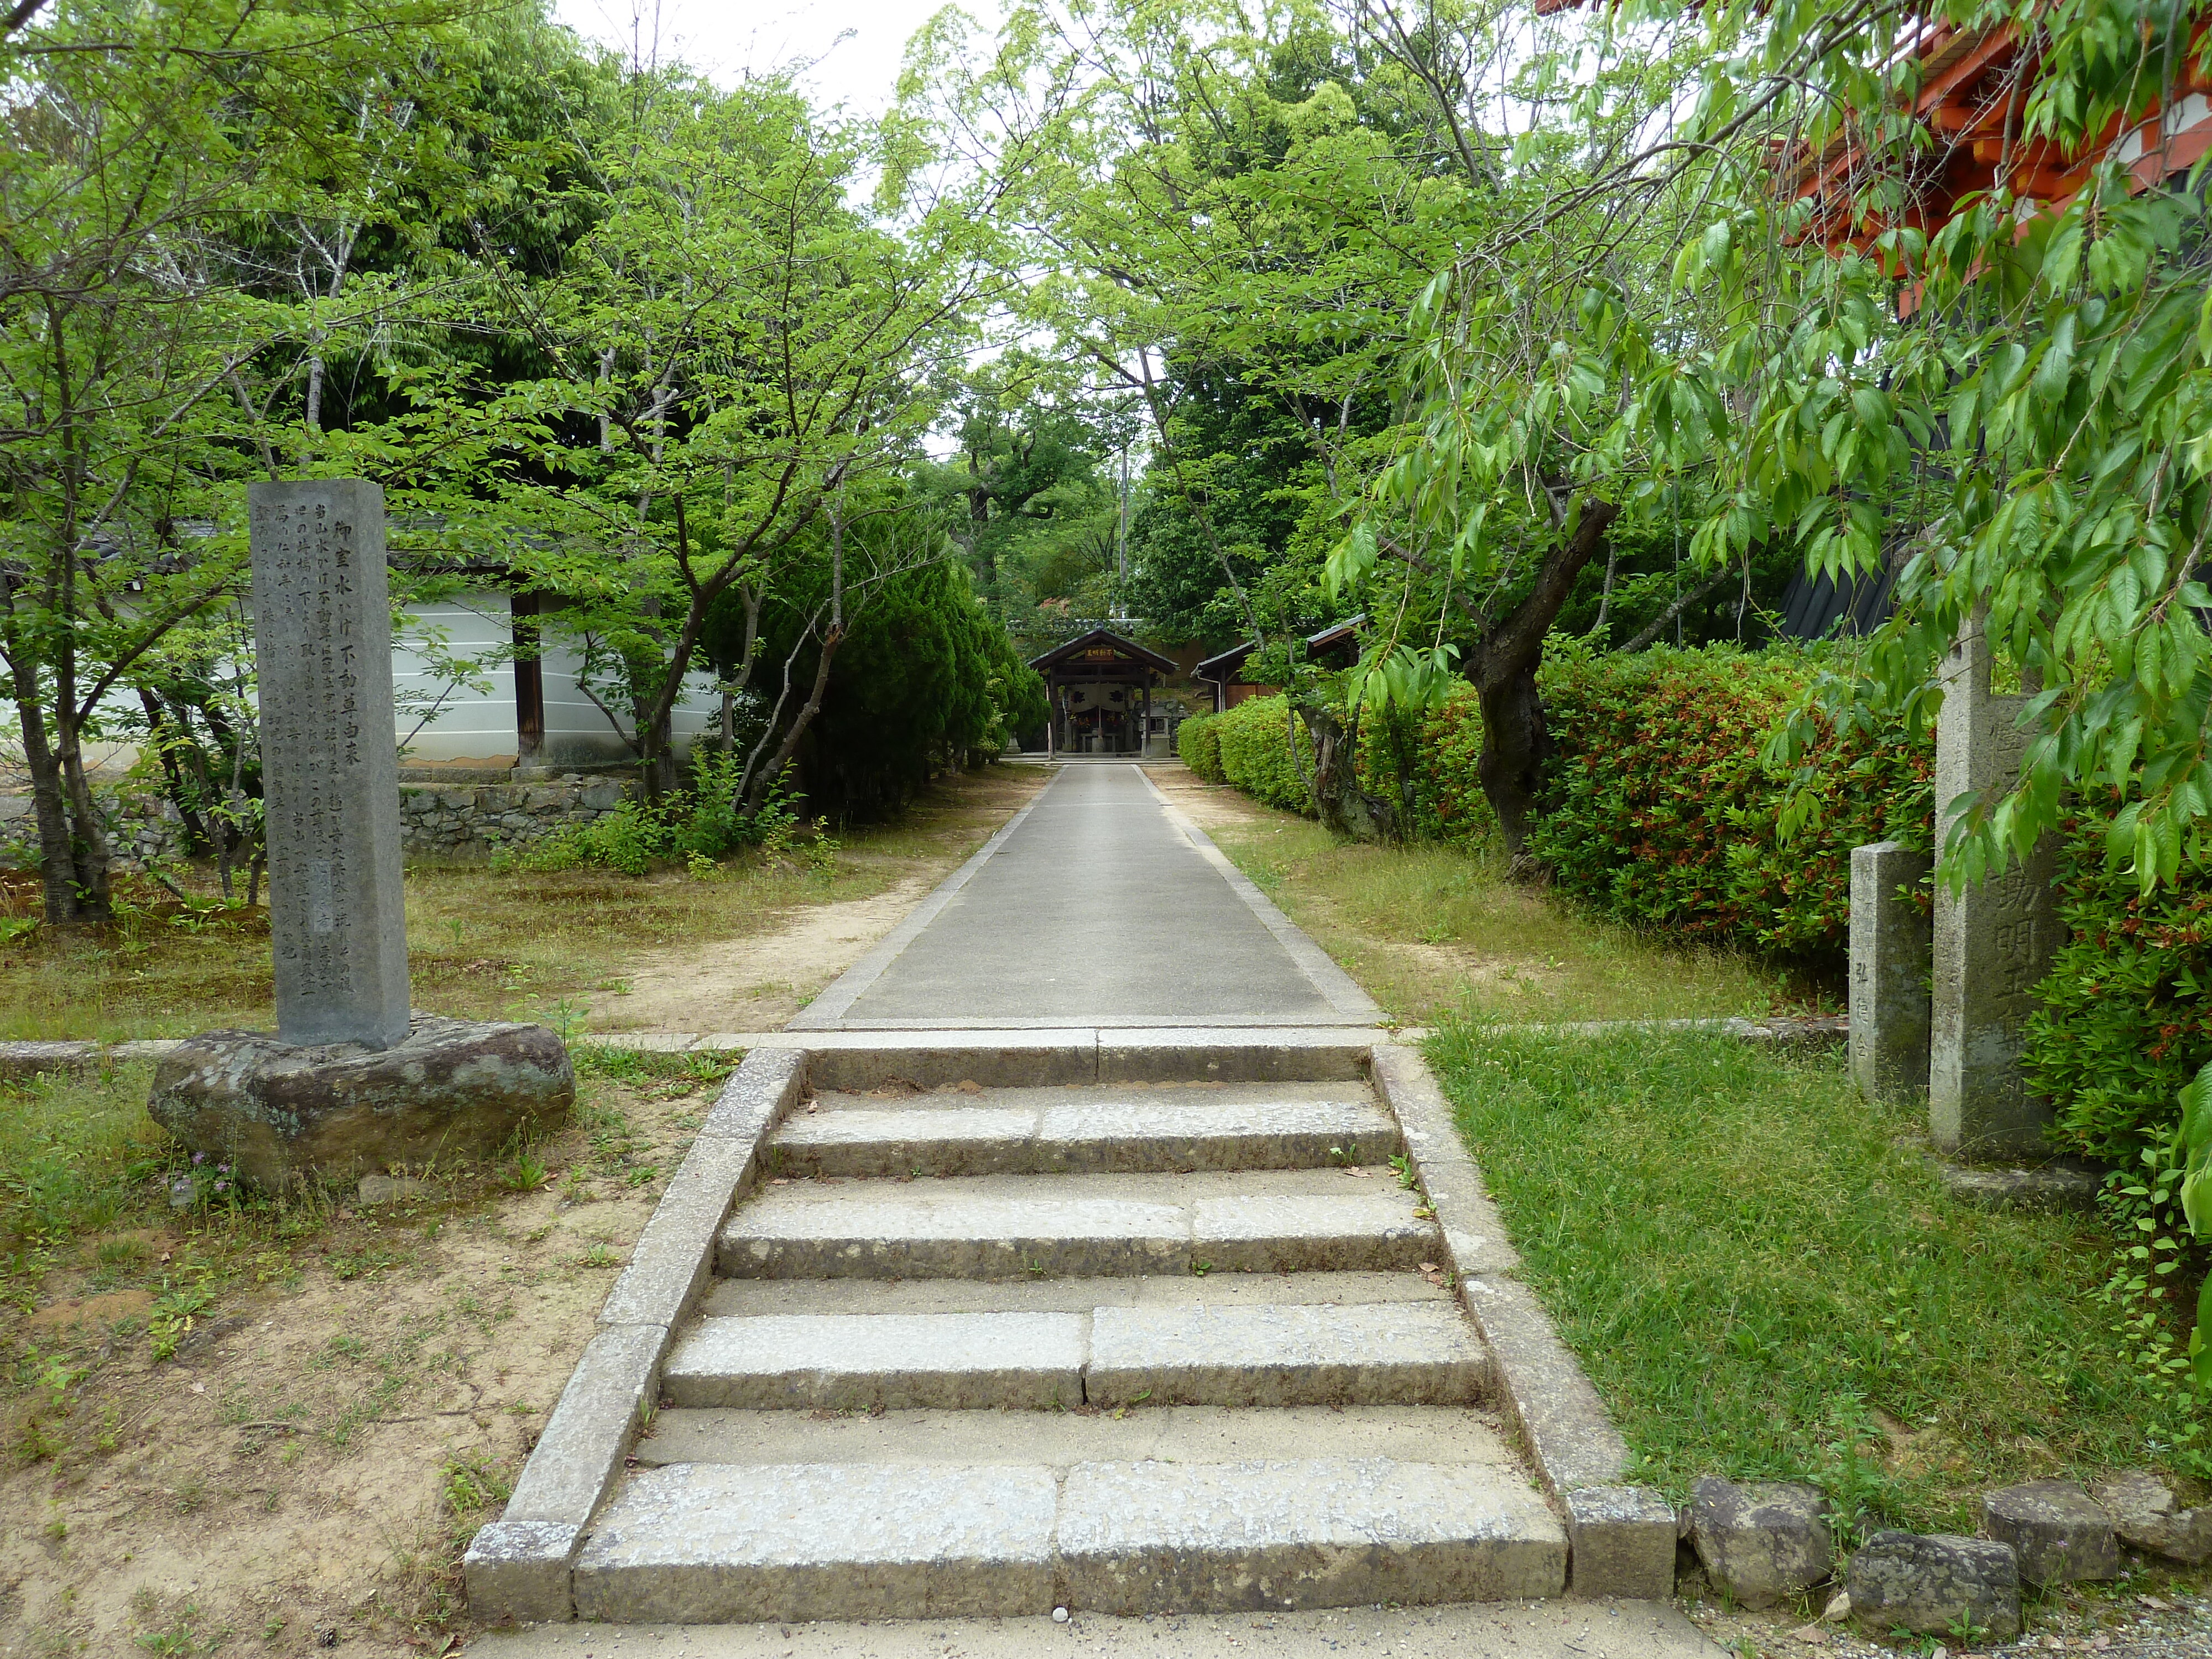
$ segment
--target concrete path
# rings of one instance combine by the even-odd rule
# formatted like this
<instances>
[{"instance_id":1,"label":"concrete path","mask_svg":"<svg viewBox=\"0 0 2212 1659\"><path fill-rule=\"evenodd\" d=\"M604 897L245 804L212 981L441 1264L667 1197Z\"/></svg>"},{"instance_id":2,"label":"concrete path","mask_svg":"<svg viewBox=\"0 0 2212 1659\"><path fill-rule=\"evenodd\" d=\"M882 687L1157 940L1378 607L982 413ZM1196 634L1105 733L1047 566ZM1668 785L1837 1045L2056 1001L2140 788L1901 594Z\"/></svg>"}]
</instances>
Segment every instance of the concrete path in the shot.
<instances>
[{"instance_id":1,"label":"concrete path","mask_svg":"<svg viewBox=\"0 0 2212 1659\"><path fill-rule=\"evenodd\" d=\"M1342 1025L1375 1021L1378 1007L1153 787L1138 764L1066 765L1040 794L876 948L791 1023L790 1030L1022 1029L1087 1025L1152 1026Z\"/></svg>"}]
</instances>

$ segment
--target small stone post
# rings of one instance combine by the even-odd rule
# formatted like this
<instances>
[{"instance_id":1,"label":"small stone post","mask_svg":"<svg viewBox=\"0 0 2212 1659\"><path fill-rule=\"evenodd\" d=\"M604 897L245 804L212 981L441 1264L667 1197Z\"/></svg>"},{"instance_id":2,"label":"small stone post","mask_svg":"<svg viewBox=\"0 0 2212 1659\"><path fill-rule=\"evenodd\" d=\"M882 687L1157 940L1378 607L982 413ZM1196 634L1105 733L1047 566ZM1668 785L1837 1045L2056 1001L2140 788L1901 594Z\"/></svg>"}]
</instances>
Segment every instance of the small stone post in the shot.
<instances>
[{"instance_id":1,"label":"small stone post","mask_svg":"<svg viewBox=\"0 0 2212 1659\"><path fill-rule=\"evenodd\" d=\"M1931 927L1929 916L1900 890L1917 887L1930 872L1931 858L1893 841L1859 846L1852 852L1850 899L1849 1059L1852 1077L1863 1095L1871 1100L1917 1099L1925 1097L1929 1080Z\"/></svg>"},{"instance_id":2,"label":"small stone post","mask_svg":"<svg viewBox=\"0 0 2212 1659\"><path fill-rule=\"evenodd\" d=\"M296 1045L354 1042L380 1050L407 1037L410 1024L383 490L361 479L252 483L249 492L252 591L277 1020L281 1040Z\"/></svg>"},{"instance_id":3,"label":"small stone post","mask_svg":"<svg viewBox=\"0 0 2212 1659\"><path fill-rule=\"evenodd\" d=\"M2048 1103L2028 1093L2021 1070L2025 1020L2034 1006L2033 991L2047 970L2059 937L2053 886L2054 855L2047 837L2027 859L1954 896L1938 882L1935 902L1929 1107L1931 1134L1942 1152L1979 1158L2039 1154L2050 1112ZM1961 795L2002 791L2017 778L2027 739L2015 721L2026 698L1991 695L1991 653L1980 621L1965 623L1944 666L1935 779L1938 847L1946 843L1954 817L1948 808Z\"/></svg>"}]
</instances>

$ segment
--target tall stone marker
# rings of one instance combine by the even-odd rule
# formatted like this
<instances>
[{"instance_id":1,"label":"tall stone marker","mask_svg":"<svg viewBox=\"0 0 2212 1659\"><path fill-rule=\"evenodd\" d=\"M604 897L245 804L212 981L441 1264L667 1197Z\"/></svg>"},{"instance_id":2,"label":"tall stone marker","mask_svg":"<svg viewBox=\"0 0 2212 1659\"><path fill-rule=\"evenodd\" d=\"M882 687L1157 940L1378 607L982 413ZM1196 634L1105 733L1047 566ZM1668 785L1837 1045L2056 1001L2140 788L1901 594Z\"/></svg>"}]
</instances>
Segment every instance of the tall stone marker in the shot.
<instances>
[{"instance_id":1,"label":"tall stone marker","mask_svg":"<svg viewBox=\"0 0 2212 1659\"><path fill-rule=\"evenodd\" d=\"M1868 1099L1923 1099L1929 1082L1931 927L1929 914L1905 892L1926 879L1932 861L1929 854L1886 842L1856 847L1852 852L1849 917L1849 1059L1853 1079Z\"/></svg>"},{"instance_id":2,"label":"tall stone marker","mask_svg":"<svg viewBox=\"0 0 2212 1659\"><path fill-rule=\"evenodd\" d=\"M350 1042L381 1050L408 1036L410 1020L383 491L379 484L358 480L253 483L249 489L252 589L277 1020L280 1040L295 1046Z\"/></svg>"},{"instance_id":3,"label":"tall stone marker","mask_svg":"<svg viewBox=\"0 0 2212 1659\"><path fill-rule=\"evenodd\" d=\"M2025 1022L2034 1007L2033 990L2046 972L2058 940L2052 848L2046 837L2023 864L2014 862L1986 881L1951 896L1939 881L1935 902L1929 1105L1930 1133L1941 1150L1969 1158L1994 1158L2044 1154L2050 1103L2029 1092L2021 1068ZM1948 809L1961 795L2008 789L2018 775L2027 738L2015 722L2026 698L1991 695L1991 652L1978 619L1966 623L1945 664L1935 778L1939 848L1955 819Z\"/></svg>"}]
</instances>

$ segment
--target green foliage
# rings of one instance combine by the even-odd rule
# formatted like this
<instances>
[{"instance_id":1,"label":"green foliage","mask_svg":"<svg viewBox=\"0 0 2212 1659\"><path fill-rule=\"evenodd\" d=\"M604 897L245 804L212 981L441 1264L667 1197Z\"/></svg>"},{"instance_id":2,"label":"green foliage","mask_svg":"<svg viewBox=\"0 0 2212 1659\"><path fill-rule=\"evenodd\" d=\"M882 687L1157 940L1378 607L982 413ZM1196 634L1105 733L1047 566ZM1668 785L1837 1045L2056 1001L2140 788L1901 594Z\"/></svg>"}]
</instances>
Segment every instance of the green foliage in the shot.
<instances>
[{"instance_id":1,"label":"green foliage","mask_svg":"<svg viewBox=\"0 0 2212 1659\"><path fill-rule=\"evenodd\" d=\"M2109 1342L2097 1294L2110 1255L2100 1231L2066 1216L1979 1211L1950 1202L1917 1143L1922 1109L1864 1102L1835 1056L1792 1057L1711 1034L1631 1031L1580 1040L1449 1022L1425 1049L1528 1265L1527 1278L1592 1377L1642 1462L1635 1478L1680 1493L1697 1474L1820 1480L1840 1501L1847 1528L1900 1523L1916 1530L1972 1530L1981 1491L2009 1480L2177 1462L2152 1396ZM1912 1455L1896 1456L1881 1427L1912 1434Z\"/></svg>"},{"instance_id":2,"label":"green foliage","mask_svg":"<svg viewBox=\"0 0 2212 1659\"><path fill-rule=\"evenodd\" d=\"M801 794L793 789L790 768L773 784L757 810L745 812L736 792L743 759L702 738L692 750L692 787L652 800L627 797L613 810L590 823L556 831L520 852L501 857L498 866L542 873L586 867L605 867L634 877L644 877L656 861L684 863L693 870L743 848L757 848L775 857L795 851L799 837Z\"/></svg>"},{"instance_id":3,"label":"green foliage","mask_svg":"<svg viewBox=\"0 0 2212 1659\"><path fill-rule=\"evenodd\" d=\"M1177 755L1191 770L1206 781L1218 784L1228 781L1220 762L1219 714L1206 714L1183 719L1177 729Z\"/></svg>"},{"instance_id":4,"label":"green foliage","mask_svg":"<svg viewBox=\"0 0 2212 1659\"><path fill-rule=\"evenodd\" d=\"M1482 728L1478 699L1472 687L1462 684L1424 714L1415 765L1413 831L1420 838L1452 842L1486 841L1493 831L1496 820L1480 786L1478 768L1482 745Z\"/></svg>"},{"instance_id":5,"label":"green foliage","mask_svg":"<svg viewBox=\"0 0 2212 1659\"><path fill-rule=\"evenodd\" d=\"M1634 925L1662 927L1684 939L1743 944L1777 953L1835 954L1847 944L1850 850L1885 838L1926 847L1932 837L1932 746L1896 724L1827 729L1807 746L1794 773L1762 761L1766 738L1802 699L1819 660L1792 650L1754 657L1728 647L1586 658L1557 665L1546 677L1547 719L1560 754L1550 781L1547 811L1530 842L1562 890ZM1791 801L1818 806L1784 842L1781 814Z\"/></svg>"},{"instance_id":6,"label":"green foliage","mask_svg":"<svg viewBox=\"0 0 2212 1659\"><path fill-rule=\"evenodd\" d=\"M1306 778L1312 767L1310 742L1300 727L1300 739L1306 746L1304 773L1290 746L1288 703L1282 696L1249 698L1216 718L1215 730L1221 771L1225 781L1264 804L1312 815L1312 800Z\"/></svg>"},{"instance_id":7,"label":"green foliage","mask_svg":"<svg viewBox=\"0 0 2212 1659\"><path fill-rule=\"evenodd\" d=\"M2069 821L2059 866L2059 912L2067 933L2038 992L2042 1006L2029 1021L2026 1066L2035 1087L2059 1104L2055 1133L2069 1150L2134 1169L2145 1149L2167 1139L2177 1121L2179 1094L2212 1054L2212 869L2193 866L2185 884L2145 896L2132 876L2108 869L2103 856L2109 813L2080 813Z\"/></svg>"}]
</instances>

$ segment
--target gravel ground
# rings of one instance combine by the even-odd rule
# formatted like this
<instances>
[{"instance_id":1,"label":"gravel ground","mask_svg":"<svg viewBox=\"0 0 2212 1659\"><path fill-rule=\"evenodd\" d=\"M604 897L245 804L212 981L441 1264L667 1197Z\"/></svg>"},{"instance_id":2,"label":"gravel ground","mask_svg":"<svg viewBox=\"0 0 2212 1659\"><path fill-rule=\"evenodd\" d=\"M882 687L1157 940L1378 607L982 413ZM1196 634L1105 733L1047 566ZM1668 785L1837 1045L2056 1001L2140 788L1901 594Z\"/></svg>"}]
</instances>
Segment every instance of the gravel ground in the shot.
<instances>
[{"instance_id":1,"label":"gravel ground","mask_svg":"<svg viewBox=\"0 0 2212 1659\"><path fill-rule=\"evenodd\" d=\"M2018 1659L2050 1653L2097 1653L2115 1659L2206 1659L2212 1655L2212 1572L2188 1572L2138 1565L2111 1584L2076 1586L2027 1602L2025 1633L2014 1643L1960 1648L1939 1637L1894 1641L1879 1639L1853 1626L1828 1624L1819 1614L1830 1590L1821 1592L1809 1609L1782 1607L1759 1613L1727 1610L1703 1599L1686 1603L1691 1620L1723 1649L1745 1659L1813 1659L1817 1654L1857 1659L1903 1653L1957 1659L1984 1655L1989 1659Z\"/></svg>"}]
</instances>

